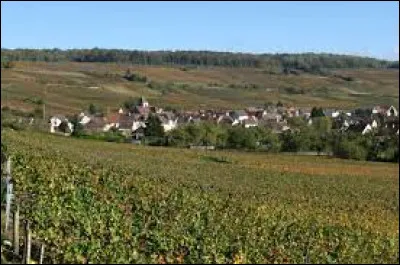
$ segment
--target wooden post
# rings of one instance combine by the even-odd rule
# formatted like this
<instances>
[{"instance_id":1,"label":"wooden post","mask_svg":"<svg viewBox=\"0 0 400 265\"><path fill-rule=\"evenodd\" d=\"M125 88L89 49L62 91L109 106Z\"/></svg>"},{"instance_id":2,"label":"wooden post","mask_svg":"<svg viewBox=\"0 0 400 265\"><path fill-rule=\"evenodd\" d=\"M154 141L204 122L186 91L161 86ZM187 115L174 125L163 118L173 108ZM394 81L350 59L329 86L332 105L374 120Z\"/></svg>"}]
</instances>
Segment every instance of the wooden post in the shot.
<instances>
[{"instance_id":1,"label":"wooden post","mask_svg":"<svg viewBox=\"0 0 400 265\"><path fill-rule=\"evenodd\" d=\"M11 159L12 158L8 157L6 167L6 175L7 173L6 182L6 213L5 232L9 231L8 230L9 222L10 220L11 204L13 197L13 187L11 171Z\"/></svg>"},{"instance_id":2,"label":"wooden post","mask_svg":"<svg viewBox=\"0 0 400 265\"><path fill-rule=\"evenodd\" d=\"M29 221L26 221L25 228L26 235L25 236L25 243L24 260L25 264L29 264L30 263L31 251L31 233L29 225Z\"/></svg>"},{"instance_id":3,"label":"wooden post","mask_svg":"<svg viewBox=\"0 0 400 265\"><path fill-rule=\"evenodd\" d=\"M43 264L44 253L45 245L44 243L42 244L41 245L40 255L39 264Z\"/></svg>"},{"instance_id":4,"label":"wooden post","mask_svg":"<svg viewBox=\"0 0 400 265\"><path fill-rule=\"evenodd\" d=\"M17 257L19 254L19 207L18 205L13 215L13 239L14 249L14 253Z\"/></svg>"}]
</instances>

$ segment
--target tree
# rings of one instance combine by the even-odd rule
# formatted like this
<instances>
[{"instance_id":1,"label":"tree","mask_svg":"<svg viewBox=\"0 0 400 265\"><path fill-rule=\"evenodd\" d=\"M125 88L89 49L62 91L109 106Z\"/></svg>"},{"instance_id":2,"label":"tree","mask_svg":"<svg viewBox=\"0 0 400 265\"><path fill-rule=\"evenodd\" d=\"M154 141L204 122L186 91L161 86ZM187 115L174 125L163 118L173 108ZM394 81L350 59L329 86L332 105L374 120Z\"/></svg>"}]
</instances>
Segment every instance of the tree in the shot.
<instances>
[{"instance_id":1,"label":"tree","mask_svg":"<svg viewBox=\"0 0 400 265\"><path fill-rule=\"evenodd\" d=\"M317 132L322 135L322 134L326 134L325 135L331 131L332 127L332 119L328 117L324 116L316 116L313 120L312 126L315 130Z\"/></svg>"},{"instance_id":2,"label":"tree","mask_svg":"<svg viewBox=\"0 0 400 265\"><path fill-rule=\"evenodd\" d=\"M340 137L336 139L336 143L333 147L333 151L334 155L342 158L360 160L366 160L368 155L368 151L360 142L360 138L358 137L354 139L349 138L349 136L344 136L346 137Z\"/></svg>"},{"instance_id":3,"label":"tree","mask_svg":"<svg viewBox=\"0 0 400 265\"><path fill-rule=\"evenodd\" d=\"M84 134L84 130L83 125L79 122L79 118L78 115L74 115L70 120L70 121L73 126L73 130L71 134L72 136L77 137L78 137Z\"/></svg>"},{"instance_id":4,"label":"tree","mask_svg":"<svg viewBox=\"0 0 400 265\"><path fill-rule=\"evenodd\" d=\"M311 116L312 118L317 117L321 117L325 116L325 115L322 108L313 107L311 112Z\"/></svg>"},{"instance_id":5,"label":"tree","mask_svg":"<svg viewBox=\"0 0 400 265\"><path fill-rule=\"evenodd\" d=\"M164 137L164 129L160 120L157 116L152 114L153 115L150 115L146 122L146 127L144 131L145 136L150 137Z\"/></svg>"},{"instance_id":6,"label":"tree","mask_svg":"<svg viewBox=\"0 0 400 265\"><path fill-rule=\"evenodd\" d=\"M88 108L89 114L93 115L98 114L102 114L102 112L101 108L97 106L92 103L90 103Z\"/></svg>"},{"instance_id":7,"label":"tree","mask_svg":"<svg viewBox=\"0 0 400 265\"><path fill-rule=\"evenodd\" d=\"M140 102L140 98L136 97L137 98L129 97L123 104L125 108L132 111L136 106L138 106Z\"/></svg>"},{"instance_id":8,"label":"tree","mask_svg":"<svg viewBox=\"0 0 400 265\"><path fill-rule=\"evenodd\" d=\"M188 145L188 139L189 137L186 131L183 127L179 127L173 130L168 133L168 139L169 137L168 145L174 146L178 146L182 147Z\"/></svg>"},{"instance_id":9,"label":"tree","mask_svg":"<svg viewBox=\"0 0 400 265\"><path fill-rule=\"evenodd\" d=\"M242 148L251 149L255 149L257 146L257 140L255 132L255 130L251 129L247 129L243 127L239 126L237 127L231 128L228 130L227 145L230 148L240 149Z\"/></svg>"},{"instance_id":10,"label":"tree","mask_svg":"<svg viewBox=\"0 0 400 265\"><path fill-rule=\"evenodd\" d=\"M14 68L15 66L15 62L11 61L5 61L7 62L2 62L2 64L3 68L8 69Z\"/></svg>"},{"instance_id":11,"label":"tree","mask_svg":"<svg viewBox=\"0 0 400 265\"><path fill-rule=\"evenodd\" d=\"M274 133L269 129L265 129L260 127L256 127L255 130L257 140L262 149L267 151L270 152L279 152L281 148L281 143L278 135Z\"/></svg>"},{"instance_id":12,"label":"tree","mask_svg":"<svg viewBox=\"0 0 400 265\"><path fill-rule=\"evenodd\" d=\"M354 112L355 114L356 115L360 117L370 117L372 113L372 110L370 109L357 108Z\"/></svg>"},{"instance_id":13,"label":"tree","mask_svg":"<svg viewBox=\"0 0 400 265\"><path fill-rule=\"evenodd\" d=\"M306 127L307 126L307 122L301 117L290 117L292 118L288 118L287 121L288 125L292 128L296 128L301 129Z\"/></svg>"}]
</instances>

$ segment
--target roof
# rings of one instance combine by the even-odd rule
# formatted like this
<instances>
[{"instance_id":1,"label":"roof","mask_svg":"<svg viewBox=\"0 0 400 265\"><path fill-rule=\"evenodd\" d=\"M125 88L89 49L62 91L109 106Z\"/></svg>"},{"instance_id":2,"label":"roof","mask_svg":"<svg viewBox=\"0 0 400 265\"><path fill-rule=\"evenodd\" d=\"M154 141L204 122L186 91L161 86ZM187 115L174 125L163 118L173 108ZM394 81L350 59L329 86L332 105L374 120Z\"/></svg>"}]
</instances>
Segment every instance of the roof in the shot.
<instances>
[{"instance_id":1,"label":"roof","mask_svg":"<svg viewBox=\"0 0 400 265\"><path fill-rule=\"evenodd\" d=\"M220 116L219 120L218 118L218 123L230 123L230 124L234 122L233 118L229 116L223 115L225 116Z\"/></svg>"},{"instance_id":2,"label":"roof","mask_svg":"<svg viewBox=\"0 0 400 265\"><path fill-rule=\"evenodd\" d=\"M104 119L100 117L93 117L88 123L84 125L84 128L91 130L103 129L102 128L104 127L105 123Z\"/></svg>"},{"instance_id":3,"label":"roof","mask_svg":"<svg viewBox=\"0 0 400 265\"><path fill-rule=\"evenodd\" d=\"M118 123L119 123L119 128L124 129L128 129L132 128L133 122L135 121L135 117L133 116L124 115L120 115Z\"/></svg>"},{"instance_id":4,"label":"roof","mask_svg":"<svg viewBox=\"0 0 400 265\"><path fill-rule=\"evenodd\" d=\"M67 120L67 119L64 115L58 114L57 115L53 115L50 119L55 118L57 118L61 120Z\"/></svg>"},{"instance_id":5,"label":"roof","mask_svg":"<svg viewBox=\"0 0 400 265\"><path fill-rule=\"evenodd\" d=\"M229 115L232 117L249 116L248 115L246 112L247 111L241 110L237 110L229 112Z\"/></svg>"},{"instance_id":6,"label":"roof","mask_svg":"<svg viewBox=\"0 0 400 265\"><path fill-rule=\"evenodd\" d=\"M244 124L258 124L258 120L253 117L244 121Z\"/></svg>"}]
</instances>

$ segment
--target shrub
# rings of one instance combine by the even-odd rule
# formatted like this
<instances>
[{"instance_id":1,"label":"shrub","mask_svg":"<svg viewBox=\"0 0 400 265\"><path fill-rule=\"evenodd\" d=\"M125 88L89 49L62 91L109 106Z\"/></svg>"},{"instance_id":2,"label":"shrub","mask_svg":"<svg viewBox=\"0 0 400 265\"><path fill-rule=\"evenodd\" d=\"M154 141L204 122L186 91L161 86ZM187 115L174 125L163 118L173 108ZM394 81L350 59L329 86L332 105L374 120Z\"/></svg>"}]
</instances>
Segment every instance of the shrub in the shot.
<instances>
[{"instance_id":1,"label":"shrub","mask_svg":"<svg viewBox=\"0 0 400 265\"><path fill-rule=\"evenodd\" d=\"M147 78L146 76L142 76L138 74L134 73L130 73L132 72L128 69L125 74L124 77L126 80L131 81L141 82L145 83L147 82Z\"/></svg>"},{"instance_id":2,"label":"shrub","mask_svg":"<svg viewBox=\"0 0 400 265\"><path fill-rule=\"evenodd\" d=\"M334 154L339 157L349 159L362 160L366 160L368 153L367 149L363 146L357 143L357 141L350 141L346 139L345 139L341 141L340 141L334 149Z\"/></svg>"},{"instance_id":3,"label":"shrub","mask_svg":"<svg viewBox=\"0 0 400 265\"><path fill-rule=\"evenodd\" d=\"M15 62L11 61L7 61L2 63L3 68L8 69L14 68L15 66Z\"/></svg>"}]
</instances>

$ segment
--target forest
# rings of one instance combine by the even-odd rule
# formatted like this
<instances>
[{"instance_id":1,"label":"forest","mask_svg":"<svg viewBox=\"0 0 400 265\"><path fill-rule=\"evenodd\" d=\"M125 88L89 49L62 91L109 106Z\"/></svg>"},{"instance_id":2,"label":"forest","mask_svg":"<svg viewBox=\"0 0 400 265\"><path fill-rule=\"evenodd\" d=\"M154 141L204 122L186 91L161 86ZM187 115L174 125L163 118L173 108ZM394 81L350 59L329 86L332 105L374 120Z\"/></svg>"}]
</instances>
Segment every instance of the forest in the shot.
<instances>
[{"instance_id":1,"label":"forest","mask_svg":"<svg viewBox=\"0 0 400 265\"><path fill-rule=\"evenodd\" d=\"M62 62L66 61L75 62L98 62L105 63L107 62L137 64L142 65L175 65L179 66L208 67L217 66L237 68L245 67L266 69L270 73L290 73L291 69L302 70L306 72L318 73L326 69L348 69L365 68L380 69L393 68L398 69L399 65L398 61L389 61L372 58L355 56L329 54L325 53L279 54L255 54L205 51L141 51L137 50L103 49L96 48L90 49L72 49L68 50L54 49L9 49L1 48L1 59L3 63L11 61L31 61Z\"/></svg>"}]
</instances>

